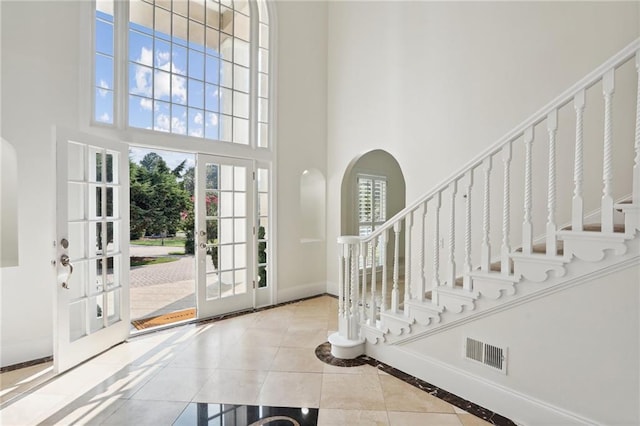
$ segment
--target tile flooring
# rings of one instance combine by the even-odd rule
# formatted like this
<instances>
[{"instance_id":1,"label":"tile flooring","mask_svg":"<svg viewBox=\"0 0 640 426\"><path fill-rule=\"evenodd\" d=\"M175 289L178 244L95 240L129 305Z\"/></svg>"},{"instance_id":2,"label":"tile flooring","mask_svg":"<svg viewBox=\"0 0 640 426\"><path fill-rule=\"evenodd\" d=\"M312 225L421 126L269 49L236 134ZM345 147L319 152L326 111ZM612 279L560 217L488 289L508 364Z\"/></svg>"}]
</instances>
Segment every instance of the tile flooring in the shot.
<instances>
[{"instance_id":1,"label":"tile flooring","mask_svg":"<svg viewBox=\"0 0 640 426\"><path fill-rule=\"evenodd\" d=\"M369 365L347 368L328 365L316 359L314 349L326 340L328 331L337 329L337 299L324 296L226 320L200 325L189 325L134 338L68 372L27 390L32 384L45 379L50 372L50 363L0 374L0 425L62 424L146 425L172 424L194 403L204 403L319 408L318 425L479 425L488 423Z\"/></svg>"}]
</instances>

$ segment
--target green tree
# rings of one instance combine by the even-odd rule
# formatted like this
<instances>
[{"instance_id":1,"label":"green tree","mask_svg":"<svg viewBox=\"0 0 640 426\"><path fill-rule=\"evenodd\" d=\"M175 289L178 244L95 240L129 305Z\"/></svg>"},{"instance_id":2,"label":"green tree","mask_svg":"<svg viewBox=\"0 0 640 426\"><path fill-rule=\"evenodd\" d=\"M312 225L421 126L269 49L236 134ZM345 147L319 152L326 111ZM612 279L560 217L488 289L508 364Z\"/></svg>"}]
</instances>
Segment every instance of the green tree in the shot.
<instances>
[{"instance_id":1,"label":"green tree","mask_svg":"<svg viewBox=\"0 0 640 426\"><path fill-rule=\"evenodd\" d=\"M189 207L189 195L179 180L185 165L185 161L173 170L169 168L161 156L153 152L148 154L141 160L140 165L136 165L130 160L131 200L131 235L132 239L138 238L143 235L159 235L163 238L170 234L174 234L181 226L183 214Z\"/></svg>"}]
</instances>

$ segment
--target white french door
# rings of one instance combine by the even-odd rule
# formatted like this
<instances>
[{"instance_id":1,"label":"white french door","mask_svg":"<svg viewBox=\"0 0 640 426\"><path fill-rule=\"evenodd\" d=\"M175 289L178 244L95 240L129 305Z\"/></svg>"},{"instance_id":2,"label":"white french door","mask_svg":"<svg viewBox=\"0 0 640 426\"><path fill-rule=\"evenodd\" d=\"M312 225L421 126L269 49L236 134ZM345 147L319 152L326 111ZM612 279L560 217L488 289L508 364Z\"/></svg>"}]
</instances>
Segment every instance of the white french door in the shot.
<instances>
[{"instance_id":1,"label":"white french door","mask_svg":"<svg viewBox=\"0 0 640 426\"><path fill-rule=\"evenodd\" d=\"M254 224L255 219L254 202L253 162L248 160L220 157L202 154L197 154L196 211L197 295L196 300L198 317L203 318L250 308L254 306L255 259Z\"/></svg>"},{"instance_id":2,"label":"white french door","mask_svg":"<svg viewBox=\"0 0 640 426\"><path fill-rule=\"evenodd\" d=\"M129 287L128 282L129 260L129 180L128 145L83 134L73 134L57 128L56 139L57 254L56 263L57 273L54 336L54 368L56 372L62 372L107 349L125 340L129 334Z\"/></svg>"}]
</instances>

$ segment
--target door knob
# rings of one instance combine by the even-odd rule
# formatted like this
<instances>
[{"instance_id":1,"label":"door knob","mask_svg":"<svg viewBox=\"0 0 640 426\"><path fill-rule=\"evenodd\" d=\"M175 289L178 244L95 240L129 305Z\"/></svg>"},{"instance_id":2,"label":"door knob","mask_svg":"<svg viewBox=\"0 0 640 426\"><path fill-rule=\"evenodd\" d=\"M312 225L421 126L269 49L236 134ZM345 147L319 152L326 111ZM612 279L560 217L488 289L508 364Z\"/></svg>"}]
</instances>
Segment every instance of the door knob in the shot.
<instances>
[{"instance_id":1,"label":"door knob","mask_svg":"<svg viewBox=\"0 0 640 426\"><path fill-rule=\"evenodd\" d=\"M69 289L68 284L68 282L73 272L73 265L70 261L70 257L66 254L62 254L60 258L60 263L61 263L63 267L69 267L69 271L67 276L65 280L62 283L62 287L66 289Z\"/></svg>"},{"instance_id":2,"label":"door knob","mask_svg":"<svg viewBox=\"0 0 640 426\"><path fill-rule=\"evenodd\" d=\"M200 248L204 249L206 248L206 244L204 243L200 243Z\"/></svg>"},{"instance_id":3,"label":"door knob","mask_svg":"<svg viewBox=\"0 0 640 426\"><path fill-rule=\"evenodd\" d=\"M206 236L206 231L202 230L199 232L200 237L201 236Z\"/></svg>"}]
</instances>

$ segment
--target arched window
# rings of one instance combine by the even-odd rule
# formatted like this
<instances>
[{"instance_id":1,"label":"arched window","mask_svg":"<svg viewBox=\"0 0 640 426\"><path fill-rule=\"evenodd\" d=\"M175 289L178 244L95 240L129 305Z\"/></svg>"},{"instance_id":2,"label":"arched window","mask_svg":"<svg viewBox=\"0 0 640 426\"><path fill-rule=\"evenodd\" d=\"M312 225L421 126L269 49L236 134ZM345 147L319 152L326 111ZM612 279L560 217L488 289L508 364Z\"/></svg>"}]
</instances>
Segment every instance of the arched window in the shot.
<instances>
[{"instance_id":1,"label":"arched window","mask_svg":"<svg viewBox=\"0 0 640 426\"><path fill-rule=\"evenodd\" d=\"M123 3L112 0L97 0L95 13L94 64L95 75L94 122L121 128L143 129L265 148L269 146L269 21L265 0L133 0ZM120 32L115 28L126 28Z\"/></svg>"}]
</instances>

